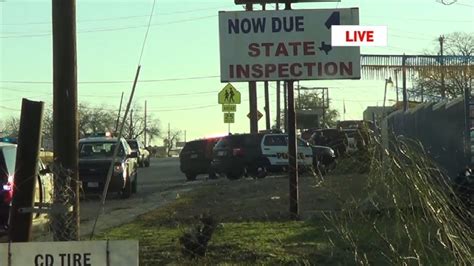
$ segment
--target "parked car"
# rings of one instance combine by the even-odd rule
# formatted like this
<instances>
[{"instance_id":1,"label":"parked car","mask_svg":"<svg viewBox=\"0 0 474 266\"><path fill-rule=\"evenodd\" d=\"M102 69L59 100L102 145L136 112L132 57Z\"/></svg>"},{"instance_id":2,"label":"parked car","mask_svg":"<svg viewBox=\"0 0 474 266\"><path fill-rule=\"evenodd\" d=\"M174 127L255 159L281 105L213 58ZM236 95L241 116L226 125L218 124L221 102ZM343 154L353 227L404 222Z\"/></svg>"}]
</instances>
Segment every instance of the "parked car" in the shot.
<instances>
[{"instance_id":1,"label":"parked car","mask_svg":"<svg viewBox=\"0 0 474 266\"><path fill-rule=\"evenodd\" d=\"M313 151L313 165L315 169L317 168L324 174L331 170L333 170L336 166L336 157L335 153L333 149L325 146L311 145L311 147Z\"/></svg>"},{"instance_id":2,"label":"parked car","mask_svg":"<svg viewBox=\"0 0 474 266\"><path fill-rule=\"evenodd\" d=\"M138 163L140 167L149 167L150 165L150 152L146 149L144 145L141 141L134 139L127 139L127 143L128 143L132 150L132 151L137 152L138 156Z\"/></svg>"},{"instance_id":3,"label":"parked car","mask_svg":"<svg viewBox=\"0 0 474 266\"><path fill-rule=\"evenodd\" d=\"M191 141L186 143L183 148L179 155L180 161L180 169L185 175L187 180L191 181L196 179L197 175L202 174L209 174L209 178L215 178L215 174L211 170L212 153L214 145L218 142L219 138L206 138L208 139L203 139Z\"/></svg>"},{"instance_id":4,"label":"parked car","mask_svg":"<svg viewBox=\"0 0 474 266\"><path fill-rule=\"evenodd\" d=\"M113 172L108 192L119 192L123 198L128 198L133 193L137 193L138 179L138 165L137 160L138 154L130 148L126 140L122 138L120 139L109 137L93 137L79 140L79 174L83 189L86 193L93 192L102 192L105 184L108 171L111 164L115 146L119 145L117 157L113 167Z\"/></svg>"},{"instance_id":5,"label":"parked car","mask_svg":"<svg viewBox=\"0 0 474 266\"><path fill-rule=\"evenodd\" d=\"M335 151L336 157L340 157L346 154L347 152L348 139L344 131L337 129L332 128L330 129L322 129L316 130L312 136L311 135L310 143L314 145L330 147Z\"/></svg>"},{"instance_id":6,"label":"parked car","mask_svg":"<svg viewBox=\"0 0 474 266\"><path fill-rule=\"evenodd\" d=\"M211 165L212 170L217 173L225 175L230 179L238 179L244 175L249 176L262 177L266 176L267 172L277 172L285 170L288 166L287 134L272 134L260 133L258 134L248 134L230 135L222 138L215 146L213 152L213 159ZM312 167L312 148L304 141L298 138L298 162L302 169L308 167Z\"/></svg>"},{"instance_id":7,"label":"parked car","mask_svg":"<svg viewBox=\"0 0 474 266\"><path fill-rule=\"evenodd\" d=\"M6 229L9 219L9 212L13 195L14 178L16 158L17 145L9 143L0 142L0 232ZM51 199L53 191L53 179L52 175L40 159L38 162L38 174L37 176L38 182L36 182L34 203L51 203ZM33 225L35 226L46 225L47 218L47 214L37 214L33 216Z\"/></svg>"}]
</instances>

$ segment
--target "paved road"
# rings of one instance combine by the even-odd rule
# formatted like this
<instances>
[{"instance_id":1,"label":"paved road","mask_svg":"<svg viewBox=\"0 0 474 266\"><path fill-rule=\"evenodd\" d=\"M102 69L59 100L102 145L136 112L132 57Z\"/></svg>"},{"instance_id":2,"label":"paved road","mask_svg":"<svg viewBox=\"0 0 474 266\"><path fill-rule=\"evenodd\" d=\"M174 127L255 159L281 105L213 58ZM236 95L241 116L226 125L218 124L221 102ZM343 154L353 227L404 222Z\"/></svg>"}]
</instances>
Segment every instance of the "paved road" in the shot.
<instances>
[{"instance_id":1,"label":"paved road","mask_svg":"<svg viewBox=\"0 0 474 266\"><path fill-rule=\"evenodd\" d=\"M152 159L150 167L146 168L139 168L138 177L139 182L137 194L133 194L129 199L122 199L117 195L110 195L107 200L104 209L100 204L100 200L99 196L95 196L87 195L85 199L81 201L81 239L85 240L89 239L97 213L100 213L95 232L98 233L105 229L132 221L137 216L155 209L176 199L179 193L189 191L201 185L204 178L198 176L198 181L192 182L186 182L185 176L179 170L179 158L164 158L162 159ZM34 237L37 241L51 241L51 235L47 234L39 235L35 232Z\"/></svg>"},{"instance_id":2,"label":"paved road","mask_svg":"<svg viewBox=\"0 0 474 266\"><path fill-rule=\"evenodd\" d=\"M138 193L133 195L128 199L122 199L117 195L111 195L107 200L104 209L100 205L100 200L98 197L88 196L85 200L81 201L81 235L90 234L92 226L98 211L101 213L98 221L96 230L100 231L106 228L124 223L133 220L133 218L163 205L175 199L180 192L188 191L200 184L200 182L185 182L185 177L179 170L179 158L164 158L162 159L152 159L150 167L146 168L139 168L138 177Z\"/></svg>"}]
</instances>

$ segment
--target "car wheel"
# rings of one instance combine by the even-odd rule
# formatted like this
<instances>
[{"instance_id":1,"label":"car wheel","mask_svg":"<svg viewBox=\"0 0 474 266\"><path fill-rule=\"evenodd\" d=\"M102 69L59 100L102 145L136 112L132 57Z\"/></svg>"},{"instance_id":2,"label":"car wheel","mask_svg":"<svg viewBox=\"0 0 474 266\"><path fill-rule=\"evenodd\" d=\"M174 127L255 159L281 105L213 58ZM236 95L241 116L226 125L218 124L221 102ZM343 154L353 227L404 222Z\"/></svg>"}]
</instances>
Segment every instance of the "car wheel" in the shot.
<instances>
[{"instance_id":1,"label":"car wheel","mask_svg":"<svg viewBox=\"0 0 474 266\"><path fill-rule=\"evenodd\" d=\"M133 182L132 183L132 193L137 193L138 189L138 172L136 172L134 177L135 177Z\"/></svg>"},{"instance_id":2,"label":"car wheel","mask_svg":"<svg viewBox=\"0 0 474 266\"><path fill-rule=\"evenodd\" d=\"M208 178L211 179L216 179L218 178L216 173L214 171L210 170L207 172L209 173Z\"/></svg>"},{"instance_id":3,"label":"car wheel","mask_svg":"<svg viewBox=\"0 0 474 266\"><path fill-rule=\"evenodd\" d=\"M125 182L125 186L122 190L121 193L121 197L124 199L130 198L130 197L132 193L132 183L129 177L127 177Z\"/></svg>"},{"instance_id":4,"label":"car wheel","mask_svg":"<svg viewBox=\"0 0 474 266\"><path fill-rule=\"evenodd\" d=\"M185 176L186 174L186 179L189 181L195 181L197 176L196 174L190 173L186 173Z\"/></svg>"},{"instance_id":5,"label":"car wheel","mask_svg":"<svg viewBox=\"0 0 474 266\"><path fill-rule=\"evenodd\" d=\"M244 172L243 169L235 169L231 171L226 173L226 175L228 179L233 180L239 179L243 176Z\"/></svg>"}]
</instances>

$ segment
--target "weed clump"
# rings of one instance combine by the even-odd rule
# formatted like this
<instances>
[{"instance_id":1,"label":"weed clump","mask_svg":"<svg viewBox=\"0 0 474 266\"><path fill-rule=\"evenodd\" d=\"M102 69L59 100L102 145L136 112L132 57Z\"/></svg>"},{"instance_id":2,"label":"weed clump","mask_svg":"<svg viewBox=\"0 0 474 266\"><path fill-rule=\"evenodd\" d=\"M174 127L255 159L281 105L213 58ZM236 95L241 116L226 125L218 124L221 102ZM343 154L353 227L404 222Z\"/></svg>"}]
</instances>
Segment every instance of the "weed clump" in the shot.
<instances>
[{"instance_id":1,"label":"weed clump","mask_svg":"<svg viewBox=\"0 0 474 266\"><path fill-rule=\"evenodd\" d=\"M216 220L211 216L207 214L199 216L198 223L180 237L179 241L181 245L181 252L185 257L193 259L197 257L201 257L205 256L208 244L211 239L214 232L217 226Z\"/></svg>"},{"instance_id":2,"label":"weed clump","mask_svg":"<svg viewBox=\"0 0 474 266\"><path fill-rule=\"evenodd\" d=\"M467 221L472 221L472 210L464 207L454 192L449 178L429 157L420 143L403 137L394 137L392 142L383 144L374 136L364 155L354 158L355 164L364 163L368 169L365 187L366 199L355 199L346 203L341 212L327 215L328 225L328 236L334 248L347 250L347 257L359 264L384 265L388 264L405 265L445 265L449 264L468 265L473 261L473 233ZM356 169L356 164L341 170Z\"/></svg>"}]
</instances>

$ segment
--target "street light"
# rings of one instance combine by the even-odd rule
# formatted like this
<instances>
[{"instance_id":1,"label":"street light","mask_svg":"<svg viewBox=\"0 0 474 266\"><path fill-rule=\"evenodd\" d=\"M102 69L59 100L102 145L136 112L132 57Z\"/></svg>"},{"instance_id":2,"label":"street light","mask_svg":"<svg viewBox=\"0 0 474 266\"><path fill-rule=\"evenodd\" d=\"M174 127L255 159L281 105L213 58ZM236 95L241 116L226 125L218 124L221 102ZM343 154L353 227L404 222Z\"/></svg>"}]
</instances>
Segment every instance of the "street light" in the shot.
<instances>
[{"instance_id":1,"label":"street light","mask_svg":"<svg viewBox=\"0 0 474 266\"><path fill-rule=\"evenodd\" d=\"M391 88L393 86L393 82L390 76L388 79L385 79L385 85L384 94L383 107L383 111L385 114L385 105L386 99L387 89L387 85L390 85Z\"/></svg>"}]
</instances>

